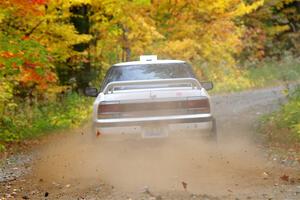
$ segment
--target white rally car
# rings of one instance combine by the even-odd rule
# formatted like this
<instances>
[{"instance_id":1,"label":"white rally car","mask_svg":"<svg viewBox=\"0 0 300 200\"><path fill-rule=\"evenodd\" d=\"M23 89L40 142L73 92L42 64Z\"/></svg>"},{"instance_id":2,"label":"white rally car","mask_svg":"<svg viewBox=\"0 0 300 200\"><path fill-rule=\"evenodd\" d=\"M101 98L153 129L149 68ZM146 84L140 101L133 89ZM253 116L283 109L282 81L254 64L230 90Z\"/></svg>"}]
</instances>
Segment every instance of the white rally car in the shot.
<instances>
[{"instance_id":1,"label":"white rally car","mask_svg":"<svg viewBox=\"0 0 300 200\"><path fill-rule=\"evenodd\" d=\"M216 129L216 122L211 112L210 103L210 98L206 90L212 89L213 86L211 82L199 82L196 77L190 65L183 61L177 60L157 60L157 56L141 56L140 61L128 62L116 64L109 69L99 92L96 88L86 88L85 93L89 96L97 97L94 103L93 112L93 131L95 135L113 135L120 134L137 135L143 138L149 138L166 137L178 134L199 134L208 133L209 137L216 139L217 134Z\"/></svg>"}]
</instances>

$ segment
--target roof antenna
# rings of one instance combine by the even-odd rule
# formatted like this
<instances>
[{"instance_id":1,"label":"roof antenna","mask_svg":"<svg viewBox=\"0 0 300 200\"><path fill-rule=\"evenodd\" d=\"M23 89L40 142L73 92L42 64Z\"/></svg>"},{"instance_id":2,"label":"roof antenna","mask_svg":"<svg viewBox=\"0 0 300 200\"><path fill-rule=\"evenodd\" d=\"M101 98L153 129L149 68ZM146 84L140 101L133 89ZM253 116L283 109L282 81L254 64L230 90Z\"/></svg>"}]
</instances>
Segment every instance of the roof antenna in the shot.
<instances>
[{"instance_id":1,"label":"roof antenna","mask_svg":"<svg viewBox=\"0 0 300 200\"><path fill-rule=\"evenodd\" d=\"M140 56L140 61L145 62L146 62L149 61L147 62L152 61L157 61L157 55L144 55Z\"/></svg>"}]
</instances>

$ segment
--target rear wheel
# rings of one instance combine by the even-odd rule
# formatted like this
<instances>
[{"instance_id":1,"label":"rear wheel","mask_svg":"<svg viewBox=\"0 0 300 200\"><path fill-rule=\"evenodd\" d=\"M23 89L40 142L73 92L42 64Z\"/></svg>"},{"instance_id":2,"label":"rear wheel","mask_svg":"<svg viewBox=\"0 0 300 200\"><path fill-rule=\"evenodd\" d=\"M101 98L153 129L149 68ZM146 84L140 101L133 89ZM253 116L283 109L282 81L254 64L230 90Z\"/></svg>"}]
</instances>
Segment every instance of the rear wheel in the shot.
<instances>
[{"instance_id":1,"label":"rear wheel","mask_svg":"<svg viewBox=\"0 0 300 200\"><path fill-rule=\"evenodd\" d=\"M214 117L212 120L212 129L211 127L209 138L214 141L217 141L218 136L217 135L217 125L216 120Z\"/></svg>"}]
</instances>

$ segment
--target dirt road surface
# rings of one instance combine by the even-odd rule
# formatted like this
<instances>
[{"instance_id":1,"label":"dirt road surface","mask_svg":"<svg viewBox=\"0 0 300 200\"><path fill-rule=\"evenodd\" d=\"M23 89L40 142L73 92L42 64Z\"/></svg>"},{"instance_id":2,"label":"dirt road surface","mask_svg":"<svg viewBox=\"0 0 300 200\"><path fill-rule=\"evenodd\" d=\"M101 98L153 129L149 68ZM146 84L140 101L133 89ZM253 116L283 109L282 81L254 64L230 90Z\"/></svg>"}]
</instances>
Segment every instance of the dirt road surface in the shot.
<instances>
[{"instance_id":1,"label":"dirt road surface","mask_svg":"<svg viewBox=\"0 0 300 200\"><path fill-rule=\"evenodd\" d=\"M184 137L149 140L126 138L118 139L92 139L87 125L80 129L65 133L57 134L44 138L42 142L27 153L13 156L4 161L1 166L0 177L0 199L125 199L146 199L150 200L161 199L203 199L207 200L222 199L273 199L300 200L300 169L298 161L283 160L262 146L256 137L257 121L263 114L268 113L277 108L284 100L281 87L230 94L212 96L213 111L218 121L219 140L218 145L199 138L191 137Z\"/></svg>"}]
</instances>

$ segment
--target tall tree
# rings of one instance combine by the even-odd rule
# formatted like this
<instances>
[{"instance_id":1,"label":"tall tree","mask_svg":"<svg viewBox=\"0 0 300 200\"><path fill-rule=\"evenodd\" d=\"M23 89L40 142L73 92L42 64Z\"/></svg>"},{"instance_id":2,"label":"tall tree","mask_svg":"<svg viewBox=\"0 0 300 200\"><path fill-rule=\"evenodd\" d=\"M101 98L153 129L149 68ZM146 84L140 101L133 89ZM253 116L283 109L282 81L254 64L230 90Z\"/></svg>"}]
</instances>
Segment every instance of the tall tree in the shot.
<instances>
[{"instance_id":1,"label":"tall tree","mask_svg":"<svg viewBox=\"0 0 300 200\"><path fill-rule=\"evenodd\" d=\"M300 0L265 0L264 6L260 8L256 11L252 13L248 16L244 18L245 24L248 29L248 34L245 38L246 48L247 53L244 59L262 59L267 56L280 58L283 54L283 51L289 51L294 54L299 56L300 48ZM258 54L257 52L262 52Z\"/></svg>"},{"instance_id":2,"label":"tall tree","mask_svg":"<svg viewBox=\"0 0 300 200\"><path fill-rule=\"evenodd\" d=\"M181 58L200 65L202 70L214 75L222 79L224 73L233 73L235 66L235 56L241 52L243 44L241 40L244 30L240 18L245 15L252 12L263 4L263 1L256 1L250 5L241 0L230 0L226 1L218 0L214 1L206 0L191 0L187 1L181 0L152 0L151 15L155 20L159 32L162 33L165 39L158 43L159 48L156 48L156 53L171 57Z\"/></svg>"}]
</instances>

